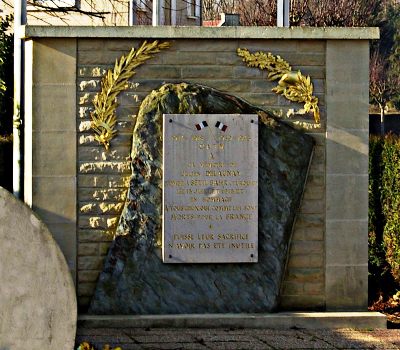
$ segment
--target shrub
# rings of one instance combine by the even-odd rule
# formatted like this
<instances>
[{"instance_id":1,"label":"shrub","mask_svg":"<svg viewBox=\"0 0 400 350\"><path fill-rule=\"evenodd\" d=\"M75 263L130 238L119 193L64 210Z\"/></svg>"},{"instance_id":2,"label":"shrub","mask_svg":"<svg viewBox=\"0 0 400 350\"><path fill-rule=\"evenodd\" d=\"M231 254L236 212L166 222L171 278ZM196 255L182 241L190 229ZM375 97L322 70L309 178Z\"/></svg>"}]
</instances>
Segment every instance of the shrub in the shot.
<instances>
[{"instance_id":1,"label":"shrub","mask_svg":"<svg viewBox=\"0 0 400 350\"><path fill-rule=\"evenodd\" d=\"M390 295L394 293L400 282L400 218L399 214L400 206L400 138L393 135L388 135L384 136L371 136L370 141L369 164L369 230L368 234L369 242L369 265L370 287L370 301L376 300L378 294Z\"/></svg>"}]
</instances>

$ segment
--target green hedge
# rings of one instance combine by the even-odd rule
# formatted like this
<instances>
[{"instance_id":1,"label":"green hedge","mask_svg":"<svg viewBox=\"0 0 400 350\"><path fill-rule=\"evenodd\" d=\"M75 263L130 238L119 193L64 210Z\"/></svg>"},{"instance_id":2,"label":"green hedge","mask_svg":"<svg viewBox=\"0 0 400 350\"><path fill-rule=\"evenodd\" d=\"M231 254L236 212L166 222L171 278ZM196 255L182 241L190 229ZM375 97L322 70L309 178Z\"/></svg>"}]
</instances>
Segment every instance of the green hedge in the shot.
<instances>
[{"instance_id":1,"label":"green hedge","mask_svg":"<svg viewBox=\"0 0 400 350\"><path fill-rule=\"evenodd\" d=\"M382 174L381 200L383 213L385 218L384 232L383 237L384 246L386 253L386 259L391 267L391 272L396 282L400 283L400 196L400 138L392 135L385 136L382 154L382 165L383 169Z\"/></svg>"},{"instance_id":2,"label":"green hedge","mask_svg":"<svg viewBox=\"0 0 400 350\"><path fill-rule=\"evenodd\" d=\"M387 135L383 137L379 136L371 136L370 141L369 164L369 267L371 287L371 293L383 292L392 293L400 286L400 137L393 135Z\"/></svg>"}]
</instances>

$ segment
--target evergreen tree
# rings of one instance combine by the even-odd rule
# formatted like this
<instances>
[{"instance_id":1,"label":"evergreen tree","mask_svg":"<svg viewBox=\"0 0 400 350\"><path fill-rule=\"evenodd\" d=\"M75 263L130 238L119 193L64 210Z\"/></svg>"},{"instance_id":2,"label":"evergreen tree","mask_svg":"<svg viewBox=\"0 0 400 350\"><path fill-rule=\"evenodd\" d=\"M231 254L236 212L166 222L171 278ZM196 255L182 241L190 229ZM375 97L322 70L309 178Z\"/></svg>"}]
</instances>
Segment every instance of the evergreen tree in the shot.
<instances>
[{"instance_id":1,"label":"evergreen tree","mask_svg":"<svg viewBox=\"0 0 400 350\"><path fill-rule=\"evenodd\" d=\"M5 18L0 18L0 135L10 135L12 132L13 100L13 35L11 31L12 21L12 16L8 16Z\"/></svg>"}]
</instances>

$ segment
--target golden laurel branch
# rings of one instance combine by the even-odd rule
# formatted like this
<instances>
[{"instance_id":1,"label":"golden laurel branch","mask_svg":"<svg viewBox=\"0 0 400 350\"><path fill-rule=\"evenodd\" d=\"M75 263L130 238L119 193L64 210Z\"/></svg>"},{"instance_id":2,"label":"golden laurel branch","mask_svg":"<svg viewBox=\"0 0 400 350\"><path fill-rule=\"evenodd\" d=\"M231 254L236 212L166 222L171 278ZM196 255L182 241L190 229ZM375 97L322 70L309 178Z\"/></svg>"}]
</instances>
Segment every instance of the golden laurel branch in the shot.
<instances>
[{"instance_id":1,"label":"golden laurel branch","mask_svg":"<svg viewBox=\"0 0 400 350\"><path fill-rule=\"evenodd\" d=\"M256 67L262 70L268 70L268 80L271 81L279 80L278 85L271 91L282 95L290 101L304 103L304 113L312 112L316 123L320 123L320 113L318 105L318 98L313 95L313 85L309 76L304 76L300 71L296 72L293 72L291 66L283 59L279 55L275 56L273 54L261 52L251 53L246 49L237 48L237 53L249 67Z\"/></svg>"},{"instance_id":2,"label":"golden laurel branch","mask_svg":"<svg viewBox=\"0 0 400 350\"><path fill-rule=\"evenodd\" d=\"M91 121L91 127L95 134L95 139L107 149L109 148L110 140L116 135L117 131L115 128L116 120L117 96L127 88L129 79L133 77L136 73L134 69L143 64L155 54L170 47L170 42L159 43L157 40L149 43L145 40L138 49L132 48L128 55L116 60L114 69L109 69L103 77L101 83L101 90L93 99L94 110L90 113Z\"/></svg>"}]
</instances>

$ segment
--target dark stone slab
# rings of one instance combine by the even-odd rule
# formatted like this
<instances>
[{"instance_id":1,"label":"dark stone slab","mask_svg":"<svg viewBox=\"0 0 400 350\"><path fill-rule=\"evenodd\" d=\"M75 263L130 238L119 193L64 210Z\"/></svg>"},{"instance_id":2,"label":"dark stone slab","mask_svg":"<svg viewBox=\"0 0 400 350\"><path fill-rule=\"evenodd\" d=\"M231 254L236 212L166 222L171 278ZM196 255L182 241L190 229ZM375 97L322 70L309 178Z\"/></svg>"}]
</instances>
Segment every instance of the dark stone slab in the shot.
<instances>
[{"instance_id":1,"label":"dark stone slab","mask_svg":"<svg viewBox=\"0 0 400 350\"><path fill-rule=\"evenodd\" d=\"M182 83L164 85L159 90L151 92L142 103L133 135L132 156L132 173L127 200L104 269L99 278L89 312L93 314L172 314L195 313L253 313L274 311L277 307L281 281L284 271L288 246L296 213L300 203L314 142L311 137L277 120L269 113L259 109L238 98L204 86ZM252 264L162 264L161 251L162 141L162 113L171 114L182 113L227 114L241 113L246 114L257 113L260 119L259 132L259 263Z\"/></svg>"}]
</instances>

